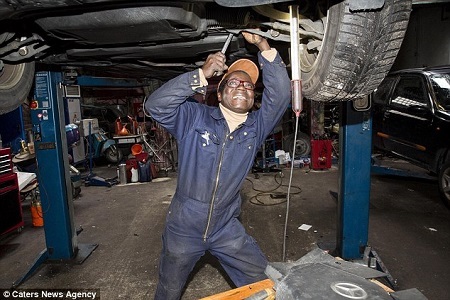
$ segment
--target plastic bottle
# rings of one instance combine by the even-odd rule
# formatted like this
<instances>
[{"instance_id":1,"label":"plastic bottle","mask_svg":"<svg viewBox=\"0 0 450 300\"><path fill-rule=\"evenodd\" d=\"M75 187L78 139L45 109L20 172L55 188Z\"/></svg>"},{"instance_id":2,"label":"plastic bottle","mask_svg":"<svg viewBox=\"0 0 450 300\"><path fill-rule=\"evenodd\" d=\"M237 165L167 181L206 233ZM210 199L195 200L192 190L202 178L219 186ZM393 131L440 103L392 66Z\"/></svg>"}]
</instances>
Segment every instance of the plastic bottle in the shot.
<instances>
[{"instance_id":1,"label":"plastic bottle","mask_svg":"<svg viewBox=\"0 0 450 300\"><path fill-rule=\"evenodd\" d=\"M138 182L139 179L138 174L138 169L134 168L132 168L131 171L132 176L131 177L131 182Z\"/></svg>"}]
</instances>

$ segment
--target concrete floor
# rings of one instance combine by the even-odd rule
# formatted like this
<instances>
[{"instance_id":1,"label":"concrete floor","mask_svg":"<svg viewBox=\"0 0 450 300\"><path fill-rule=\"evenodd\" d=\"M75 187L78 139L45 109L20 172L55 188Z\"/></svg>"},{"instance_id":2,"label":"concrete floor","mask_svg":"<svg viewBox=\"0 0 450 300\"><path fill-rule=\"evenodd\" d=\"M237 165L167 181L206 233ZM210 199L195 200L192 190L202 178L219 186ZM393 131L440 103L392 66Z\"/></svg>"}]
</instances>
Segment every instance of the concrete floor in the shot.
<instances>
[{"instance_id":1,"label":"concrete floor","mask_svg":"<svg viewBox=\"0 0 450 300\"><path fill-rule=\"evenodd\" d=\"M176 185L176 172L170 172L167 177L161 177L149 183L120 185L110 187L83 186L81 196L73 202L75 215L74 220L75 226L84 228L78 237L78 244L99 244L96 249L83 264L59 263L45 263L20 288L28 289L37 288L41 289L62 288L99 289L102 299L152 299L157 282L158 261L161 243L160 239L166 212ZM417 288L429 299L449 299L450 262L448 258L450 247L450 211L440 201L437 190L436 182L418 179L372 175L370 205L369 245L376 251L398 285L397 290ZM319 245L323 248L332 247L336 241L336 217L337 211L338 171L334 165L329 171L312 171L307 168L294 168L291 203L290 207L287 244L287 260L295 261ZM271 261L282 261L283 232L286 208L285 204L272 205L255 205L259 201L269 204L273 204L281 199L271 199L267 193L252 199L261 190L267 191L276 188L279 184L273 173L265 173L256 178L254 174L249 174L243 190L244 199L242 221L249 233L253 235ZM0 288L8 288L28 270L45 246L44 229L32 227L29 203L23 202L25 228L21 233L2 237L0 247ZM189 281L182 299L187 300L200 298L231 289L231 285L212 257L205 256L198 264ZM107 178L115 176L116 170L107 166L99 166L94 170L97 175ZM288 183L289 169L284 169L283 185ZM297 228L302 224L313 225L307 232ZM405 169L411 168L407 163L394 161ZM287 187L280 187L275 192L285 192Z\"/></svg>"}]
</instances>

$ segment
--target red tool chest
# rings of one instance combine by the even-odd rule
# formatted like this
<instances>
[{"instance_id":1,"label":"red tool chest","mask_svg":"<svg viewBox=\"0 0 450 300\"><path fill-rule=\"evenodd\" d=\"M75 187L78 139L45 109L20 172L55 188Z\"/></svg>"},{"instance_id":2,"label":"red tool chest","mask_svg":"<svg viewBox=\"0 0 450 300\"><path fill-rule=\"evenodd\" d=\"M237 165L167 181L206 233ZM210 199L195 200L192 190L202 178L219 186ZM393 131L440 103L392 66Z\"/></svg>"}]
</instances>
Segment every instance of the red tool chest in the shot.
<instances>
[{"instance_id":1,"label":"red tool chest","mask_svg":"<svg viewBox=\"0 0 450 300\"><path fill-rule=\"evenodd\" d=\"M0 149L0 235L16 230L20 230L24 226L18 181L17 174L13 172L13 167L10 150L9 148Z\"/></svg>"}]
</instances>

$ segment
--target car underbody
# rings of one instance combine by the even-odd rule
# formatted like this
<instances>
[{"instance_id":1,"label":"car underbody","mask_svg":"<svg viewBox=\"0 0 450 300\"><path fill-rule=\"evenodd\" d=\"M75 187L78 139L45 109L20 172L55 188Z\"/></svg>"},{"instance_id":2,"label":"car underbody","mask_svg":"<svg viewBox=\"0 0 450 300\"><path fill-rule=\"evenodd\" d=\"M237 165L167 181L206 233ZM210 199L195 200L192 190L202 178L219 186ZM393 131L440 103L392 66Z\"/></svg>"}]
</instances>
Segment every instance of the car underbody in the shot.
<instances>
[{"instance_id":1,"label":"car underbody","mask_svg":"<svg viewBox=\"0 0 450 300\"><path fill-rule=\"evenodd\" d=\"M300 63L304 97L322 102L360 99L374 90L388 72L396 57L405 33L411 9L411 0L359 1L355 0L337 1L317 1L311 0L287 1L234 1L226 0L206 1L109 1L105 0L77 1L73 0L57 1L0 1L0 114L14 109L27 99L36 68L75 68L83 74L95 76L125 77L165 81L179 74L200 67L210 53L220 51L230 33L235 34L226 54L229 63L240 58L255 58L256 48L248 47L239 33L244 30L260 34L271 40L271 45L279 50L286 62L290 62L290 23L289 6L297 4L300 15L299 22Z\"/></svg>"}]
</instances>

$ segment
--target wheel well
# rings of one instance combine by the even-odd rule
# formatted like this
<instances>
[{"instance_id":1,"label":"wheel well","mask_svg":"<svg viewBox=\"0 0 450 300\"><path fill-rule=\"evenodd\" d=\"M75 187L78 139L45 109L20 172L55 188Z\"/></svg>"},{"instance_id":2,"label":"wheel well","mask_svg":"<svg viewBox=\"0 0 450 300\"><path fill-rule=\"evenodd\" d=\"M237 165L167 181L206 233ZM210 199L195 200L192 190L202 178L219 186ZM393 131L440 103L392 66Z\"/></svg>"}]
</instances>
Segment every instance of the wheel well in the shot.
<instances>
[{"instance_id":1,"label":"wheel well","mask_svg":"<svg viewBox=\"0 0 450 300\"><path fill-rule=\"evenodd\" d=\"M446 148L445 148L437 150L436 159L434 160L432 168L434 172L439 173L441 166L448 162L450 162L450 149Z\"/></svg>"}]
</instances>

